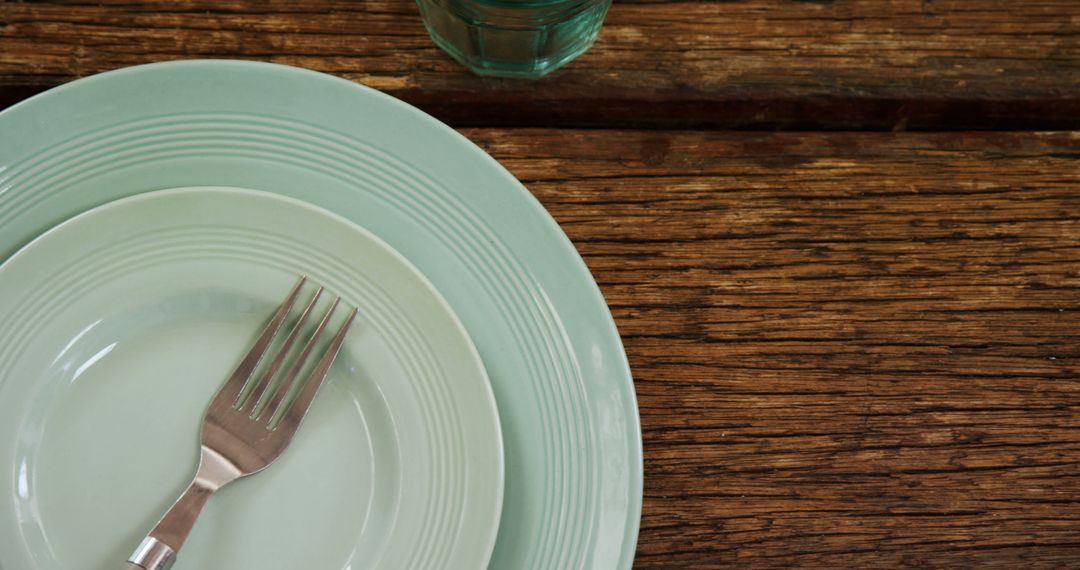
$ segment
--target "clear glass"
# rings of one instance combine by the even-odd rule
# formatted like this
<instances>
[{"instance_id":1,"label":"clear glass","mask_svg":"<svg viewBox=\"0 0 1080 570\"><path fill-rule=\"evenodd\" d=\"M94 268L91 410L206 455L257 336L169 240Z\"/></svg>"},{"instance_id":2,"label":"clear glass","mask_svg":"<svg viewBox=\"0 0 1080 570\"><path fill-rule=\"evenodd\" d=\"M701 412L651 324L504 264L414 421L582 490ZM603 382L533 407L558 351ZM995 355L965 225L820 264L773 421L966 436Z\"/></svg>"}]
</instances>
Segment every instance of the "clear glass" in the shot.
<instances>
[{"instance_id":1,"label":"clear glass","mask_svg":"<svg viewBox=\"0 0 1080 570\"><path fill-rule=\"evenodd\" d=\"M417 0L423 20L434 42L446 52L477 74L510 77L534 78L543 76L570 61L588 49L596 38L611 0L541 0L537 1L457 0Z\"/></svg>"}]
</instances>

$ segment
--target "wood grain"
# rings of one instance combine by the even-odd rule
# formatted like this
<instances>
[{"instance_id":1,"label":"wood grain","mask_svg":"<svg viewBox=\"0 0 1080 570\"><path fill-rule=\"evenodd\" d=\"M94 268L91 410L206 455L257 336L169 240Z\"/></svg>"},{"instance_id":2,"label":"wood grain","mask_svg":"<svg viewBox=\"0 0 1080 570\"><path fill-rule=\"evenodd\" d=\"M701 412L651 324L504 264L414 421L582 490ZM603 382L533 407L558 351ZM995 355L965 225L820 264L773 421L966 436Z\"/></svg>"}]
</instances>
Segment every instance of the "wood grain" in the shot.
<instances>
[{"instance_id":1,"label":"wood grain","mask_svg":"<svg viewBox=\"0 0 1080 570\"><path fill-rule=\"evenodd\" d=\"M611 126L774 129L1067 129L1080 128L1080 21L1075 0L857 0L619 1L613 6L596 47L553 77L536 82L484 79L472 76L433 46L422 27L415 4L409 0L152 0L105 0L92 2L0 2L0 106L75 78L140 63L185 58L250 58L301 66L339 75L391 93L455 125Z\"/></svg>"},{"instance_id":2,"label":"wood grain","mask_svg":"<svg viewBox=\"0 0 1080 570\"><path fill-rule=\"evenodd\" d=\"M760 134L476 129L463 131L519 176L553 214L585 257L614 313L635 375L645 442L645 499L637 568L840 567L1080 568L1080 137L1076 134Z\"/></svg>"}]
</instances>

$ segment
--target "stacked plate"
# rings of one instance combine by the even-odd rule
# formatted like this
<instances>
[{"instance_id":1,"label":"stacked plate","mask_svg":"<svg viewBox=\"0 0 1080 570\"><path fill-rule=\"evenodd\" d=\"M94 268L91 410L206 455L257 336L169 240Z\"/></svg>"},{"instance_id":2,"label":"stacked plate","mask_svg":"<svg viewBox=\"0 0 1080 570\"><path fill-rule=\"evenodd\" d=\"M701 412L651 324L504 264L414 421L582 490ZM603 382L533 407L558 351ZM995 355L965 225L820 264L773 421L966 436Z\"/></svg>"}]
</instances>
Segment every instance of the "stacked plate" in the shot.
<instances>
[{"instance_id":1,"label":"stacked plate","mask_svg":"<svg viewBox=\"0 0 1080 570\"><path fill-rule=\"evenodd\" d=\"M304 273L361 311L324 389L289 450L266 472L225 488L208 504L174 569L623 569L632 564L641 504L640 430L630 373L610 315L585 265L550 216L507 171L457 133L401 101L337 78L295 68L246 62L198 61L148 65L99 75L57 88L0 113L0 468L0 570L117 568L191 478L197 461L198 424L206 404L284 293Z\"/></svg>"}]
</instances>

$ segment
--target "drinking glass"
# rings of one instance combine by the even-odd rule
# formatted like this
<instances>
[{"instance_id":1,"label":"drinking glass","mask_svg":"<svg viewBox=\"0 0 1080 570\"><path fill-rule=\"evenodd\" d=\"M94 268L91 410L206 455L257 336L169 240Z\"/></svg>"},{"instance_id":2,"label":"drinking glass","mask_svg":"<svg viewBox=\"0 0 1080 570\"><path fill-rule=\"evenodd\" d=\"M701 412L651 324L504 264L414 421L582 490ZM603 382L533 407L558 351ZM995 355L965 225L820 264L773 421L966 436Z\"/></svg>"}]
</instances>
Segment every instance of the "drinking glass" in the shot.
<instances>
[{"instance_id":1,"label":"drinking glass","mask_svg":"<svg viewBox=\"0 0 1080 570\"><path fill-rule=\"evenodd\" d=\"M477 74L508 77L538 78L558 68L587 50L596 37L612 0L417 0L422 18L432 39L443 50Z\"/></svg>"}]
</instances>

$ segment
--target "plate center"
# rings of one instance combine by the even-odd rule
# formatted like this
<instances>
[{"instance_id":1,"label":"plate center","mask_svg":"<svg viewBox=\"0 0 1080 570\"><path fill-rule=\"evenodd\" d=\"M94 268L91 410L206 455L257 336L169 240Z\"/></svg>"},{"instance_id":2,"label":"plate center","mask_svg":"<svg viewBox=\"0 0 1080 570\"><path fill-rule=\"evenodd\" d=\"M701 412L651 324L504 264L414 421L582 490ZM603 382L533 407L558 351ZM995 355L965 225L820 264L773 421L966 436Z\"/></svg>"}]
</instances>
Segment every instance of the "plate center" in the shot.
<instances>
[{"instance_id":1,"label":"plate center","mask_svg":"<svg viewBox=\"0 0 1080 570\"><path fill-rule=\"evenodd\" d=\"M94 320L84 319L62 334L49 334L54 354L33 390L28 411L16 432L27 436L16 449L16 517L30 552L51 552L53 560L40 567L113 569L123 560L190 481L197 464L199 426L205 407L273 310L271 305L221 290L195 290L135 303ZM358 549L376 557L391 527L398 495L398 462L390 414L371 376L381 372L362 365L348 348L341 354L294 443L274 465L255 478L243 479L223 489L208 505L180 555L175 570L215 567L302 568L315 559L344 568ZM378 342L358 329L356 342ZM265 547L289 543L288 549Z\"/></svg>"}]
</instances>

